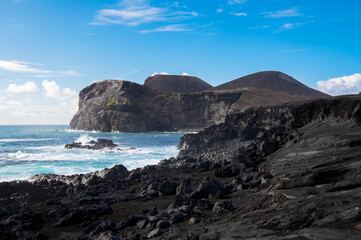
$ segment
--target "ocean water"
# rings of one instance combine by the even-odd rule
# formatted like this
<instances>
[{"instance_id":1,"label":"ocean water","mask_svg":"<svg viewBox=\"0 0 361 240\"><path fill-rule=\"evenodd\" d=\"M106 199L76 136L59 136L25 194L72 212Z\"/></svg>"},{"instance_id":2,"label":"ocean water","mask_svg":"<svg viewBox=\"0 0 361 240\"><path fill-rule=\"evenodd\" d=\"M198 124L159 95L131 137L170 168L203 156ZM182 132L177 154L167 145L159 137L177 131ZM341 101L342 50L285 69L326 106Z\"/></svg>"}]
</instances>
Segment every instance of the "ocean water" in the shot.
<instances>
[{"instance_id":1,"label":"ocean water","mask_svg":"<svg viewBox=\"0 0 361 240\"><path fill-rule=\"evenodd\" d=\"M129 169L133 169L147 165L153 164L157 164L160 160L176 156L178 152L177 146L183 133L101 133L68 130L68 126L0 126L0 181L21 180L26 179L36 174L49 173L69 175L79 173L85 173L100 170L107 167L111 167L117 164L122 164ZM77 141L84 143L97 138L111 139L119 147L115 149L92 150L80 149L73 149L69 150L64 148L65 144Z\"/></svg>"}]
</instances>

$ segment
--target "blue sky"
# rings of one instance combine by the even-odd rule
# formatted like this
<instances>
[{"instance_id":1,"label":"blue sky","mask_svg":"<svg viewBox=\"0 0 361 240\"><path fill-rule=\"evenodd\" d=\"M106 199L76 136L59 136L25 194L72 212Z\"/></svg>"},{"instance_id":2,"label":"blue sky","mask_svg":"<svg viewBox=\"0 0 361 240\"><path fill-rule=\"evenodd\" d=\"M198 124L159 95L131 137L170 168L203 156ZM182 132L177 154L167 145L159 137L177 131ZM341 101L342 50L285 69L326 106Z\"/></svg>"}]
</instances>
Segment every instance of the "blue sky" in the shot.
<instances>
[{"instance_id":1,"label":"blue sky","mask_svg":"<svg viewBox=\"0 0 361 240\"><path fill-rule=\"evenodd\" d=\"M254 72L266 70L278 70L286 73L312 87L334 95L361 92L361 13L361 1L355 0L333 1L315 0L222 0L204 1L180 0L176 1L112 0L93 1L71 0L0 0L0 124L51 124L68 123L76 110L78 92L91 83L105 79L122 79L142 83L147 77L155 72L165 72L171 74L181 74L186 73L197 76L213 85L217 85Z\"/></svg>"}]
</instances>

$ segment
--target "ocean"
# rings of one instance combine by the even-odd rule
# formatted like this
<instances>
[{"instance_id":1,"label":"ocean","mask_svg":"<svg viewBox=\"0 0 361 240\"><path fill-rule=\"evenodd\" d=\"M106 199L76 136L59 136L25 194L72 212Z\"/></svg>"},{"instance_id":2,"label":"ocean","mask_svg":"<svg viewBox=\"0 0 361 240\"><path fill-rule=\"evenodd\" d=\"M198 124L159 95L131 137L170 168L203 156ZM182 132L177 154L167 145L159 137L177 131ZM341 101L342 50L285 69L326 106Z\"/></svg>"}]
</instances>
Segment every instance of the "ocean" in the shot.
<instances>
[{"instance_id":1,"label":"ocean","mask_svg":"<svg viewBox=\"0 0 361 240\"><path fill-rule=\"evenodd\" d=\"M67 175L90 172L100 170L111 167L117 164L122 164L130 170L147 165L156 164L161 160L176 156L178 152L177 146L183 133L164 133L160 132L148 133L101 133L69 130L68 126L61 125L57 126L0 126L0 181L23 180L28 178L36 174L46 174L50 173ZM75 141L84 143L97 138L109 139L119 146L115 149L92 150L80 149L73 149L69 150L64 148L65 144Z\"/></svg>"}]
</instances>

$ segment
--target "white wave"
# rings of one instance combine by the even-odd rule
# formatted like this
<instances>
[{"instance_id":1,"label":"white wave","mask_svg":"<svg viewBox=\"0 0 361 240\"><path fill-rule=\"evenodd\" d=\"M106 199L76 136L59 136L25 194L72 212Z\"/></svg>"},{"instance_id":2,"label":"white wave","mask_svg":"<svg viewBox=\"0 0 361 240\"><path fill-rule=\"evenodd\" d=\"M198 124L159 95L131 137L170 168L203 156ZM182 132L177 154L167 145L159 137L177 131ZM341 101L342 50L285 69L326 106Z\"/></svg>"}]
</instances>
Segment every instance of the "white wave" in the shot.
<instances>
[{"instance_id":1,"label":"white wave","mask_svg":"<svg viewBox=\"0 0 361 240\"><path fill-rule=\"evenodd\" d=\"M21 151L19 151L15 153L9 153L8 156L10 158L23 159L29 156L28 154L25 154Z\"/></svg>"},{"instance_id":2,"label":"white wave","mask_svg":"<svg viewBox=\"0 0 361 240\"><path fill-rule=\"evenodd\" d=\"M47 141L54 140L54 138L40 138L38 139L0 139L0 142L30 142Z\"/></svg>"},{"instance_id":3,"label":"white wave","mask_svg":"<svg viewBox=\"0 0 361 240\"><path fill-rule=\"evenodd\" d=\"M46 146L32 147L28 147L25 149L29 150L33 150L48 151L59 151L64 150L64 145L59 145L57 146Z\"/></svg>"},{"instance_id":4,"label":"white wave","mask_svg":"<svg viewBox=\"0 0 361 240\"><path fill-rule=\"evenodd\" d=\"M100 131L96 131L94 130L90 131L82 130L69 129L65 129L64 132L68 132L81 133L101 133Z\"/></svg>"},{"instance_id":5,"label":"white wave","mask_svg":"<svg viewBox=\"0 0 361 240\"><path fill-rule=\"evenodd\" d=\"M91 145L88 143L92 141L96 141L98 140L86 134L84 135L82 135L75 140L75 142L78 142L82 144L80 145Z\"/></svg>"}]
</instances>

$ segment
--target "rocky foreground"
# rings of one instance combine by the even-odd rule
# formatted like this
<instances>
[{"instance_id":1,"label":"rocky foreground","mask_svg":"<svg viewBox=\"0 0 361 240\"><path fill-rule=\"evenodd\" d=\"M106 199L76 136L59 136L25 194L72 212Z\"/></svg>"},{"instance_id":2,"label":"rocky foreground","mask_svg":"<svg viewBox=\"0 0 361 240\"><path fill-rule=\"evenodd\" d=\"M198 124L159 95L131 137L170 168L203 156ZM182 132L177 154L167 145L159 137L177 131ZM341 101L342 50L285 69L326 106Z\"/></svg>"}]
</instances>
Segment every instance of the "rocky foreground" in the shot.
<instances>
[{"instance_id":1,"label":"rocky foreground","mask_svg":"<svg viewBox=\"0 0 361 240\"><path fill-rule=\"evenodd\" d=\"M20 182L0 183L0 239L214 239L360 239L361 233L361 96L346 96L326 99L295 105L250 109L240 114L229 115L224 123L210 127L196 134L185 135L181 140L179 157L161 161L158 165L129 171L121 165L98 172L71 176L39 175L33 177L30 182Z\"/></svg>"}]
</instances>

